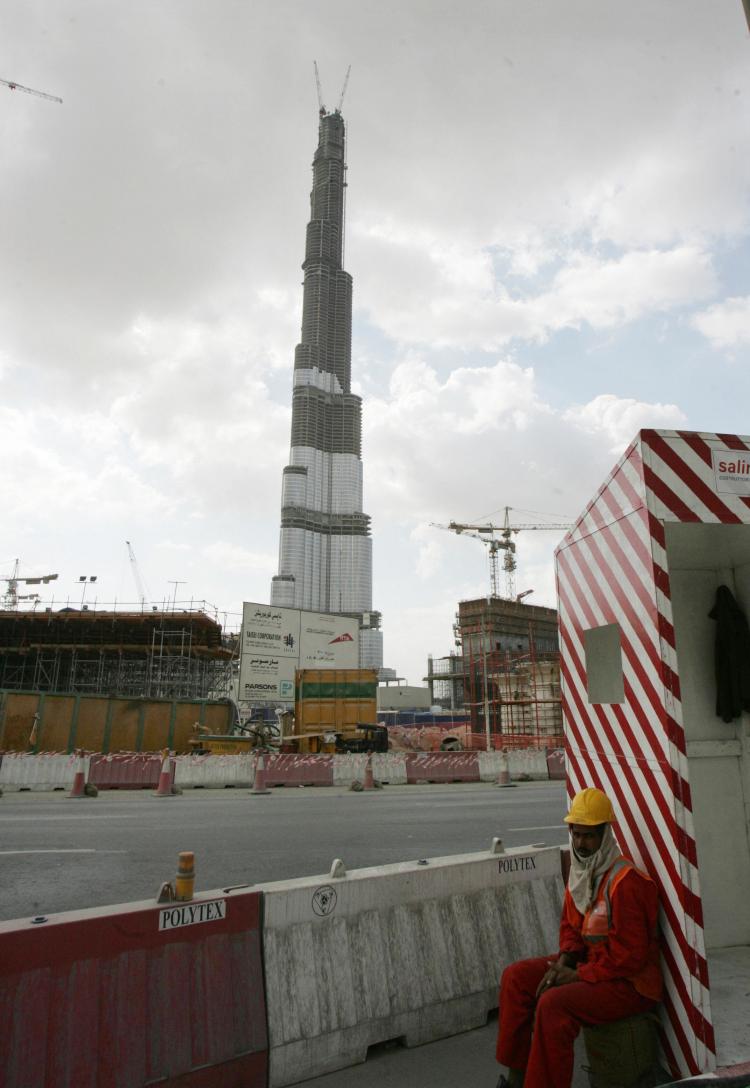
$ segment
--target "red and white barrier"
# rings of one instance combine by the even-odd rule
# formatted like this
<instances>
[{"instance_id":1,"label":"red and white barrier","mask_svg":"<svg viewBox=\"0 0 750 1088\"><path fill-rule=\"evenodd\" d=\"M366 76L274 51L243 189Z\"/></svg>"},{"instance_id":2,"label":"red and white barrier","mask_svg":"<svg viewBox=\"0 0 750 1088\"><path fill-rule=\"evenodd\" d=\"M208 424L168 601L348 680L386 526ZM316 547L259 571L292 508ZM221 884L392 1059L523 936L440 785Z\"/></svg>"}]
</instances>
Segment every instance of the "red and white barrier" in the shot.
<instances>
[{"instance_id":1,"label":"red and white barrier","mask_svg":"<svg viewBox=\"0 0 750 1088\"><path fill-rule=\"evenodd\" d=\"M266 1088L268 1067L266 1017L261 946L259 892L203 893L192 901L161 906L147 902L54 915L44 918L0 923L0 1027L3 1088L56 1088L61 1085L119 1085L135 1088L156 1083L167 1086L222 1084L226 1088Z\"/></svg>"},{"instance_id":2,"label":"red and white barrier","mask_svg":"<svg viewBox=\"0 0 750 1088\"><path fill-rule=\"evenodd\" d=\"M141 789L154 789L158 787L162 764L161 755L153 753L120 753L107 755L98 754L91 757L89 769L88 781L101 790L120 789L124 790Z\"/></svg>"},{"instance_id":3,"label":"red and white barrier","mask_svg":"<svg viewBox=\"0 0 750 1088\"><path fill-rule=\"evenodd\" d=\"M333 786L333 755L276 754L269 756L266 780L267 786Z\"/></svg>"},{"instance_id":4,"label":"red and white barrier","mask_svg":"<svg viewBox=\"0 0 750 1088\"><path fill-rule=\"evenodd\" d=\"M209 788L250 787L253 782L255 757L252 753L235 754L182 755L175 757L175 785L181 788Z\"/></svg>"},{"instance_id":5,"label":"red and white barrier","mask_svg":"<svg viewBox=\"0 0 750 1088\"><path fill-rule=\"evenodd\" d=\"M457 752L455 753L410 753L406 754L407 782L411 784L422 782L440 783L449 782L479 782L479 765L477 753L469 752Z\"/></svg>"}]
</instances>

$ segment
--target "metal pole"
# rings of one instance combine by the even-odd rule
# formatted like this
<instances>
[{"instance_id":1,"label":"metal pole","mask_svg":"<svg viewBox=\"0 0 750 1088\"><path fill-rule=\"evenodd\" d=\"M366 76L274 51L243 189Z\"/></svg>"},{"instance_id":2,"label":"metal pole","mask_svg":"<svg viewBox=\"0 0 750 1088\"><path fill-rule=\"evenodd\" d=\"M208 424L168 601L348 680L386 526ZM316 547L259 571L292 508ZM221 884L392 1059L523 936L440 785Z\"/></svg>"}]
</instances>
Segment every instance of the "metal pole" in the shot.
<instances>
[{"instance_id":1,"label":"metal pole","mask_svg":"<svg viewBox=\"0 0 750 1088\"><path fill-rule=\"evenodd\" d=\"M483 616L481 628L483 663L484 712L485 722L486 750L491 752L490 724L489 713L488 679L487 670L487 650L485 634L485 619Z\"/></svg>"}]
</instances>

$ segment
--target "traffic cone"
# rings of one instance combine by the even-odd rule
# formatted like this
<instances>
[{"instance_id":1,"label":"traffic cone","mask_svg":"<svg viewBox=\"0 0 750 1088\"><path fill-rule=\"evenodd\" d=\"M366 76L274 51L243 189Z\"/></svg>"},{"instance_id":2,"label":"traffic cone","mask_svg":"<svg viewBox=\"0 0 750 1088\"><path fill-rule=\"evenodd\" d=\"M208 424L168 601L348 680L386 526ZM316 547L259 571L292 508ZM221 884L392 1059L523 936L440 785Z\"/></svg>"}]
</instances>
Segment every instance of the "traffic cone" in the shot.
<instances>
[{"instance_id":1,"label":"traffic cone","mask_svg":"<svg viewBox=\"0 0 750 1088\"><path fill-rule=\"evenodd\" d=\"M85 796L85 758L83 749L79 749L77 753L77 762L72 789L68 796L71 798L81 798Z\"/></svg>"},{"instance_id":2,"label":"traffic cone","mask_svg":"<svg viewBox=\"0 0 750 1088\"><path fill-rule=\"evenodd\" d=\"M367 791L375 789L374 779L372 765L372 755L370 752L367 757L364 772L363 790Z\"/></svg>"},{"instance_id":3,"label":"traffic cone","mask_svg":"<svg viewBox=\"0 0 750 1088\"><path fill-rule=\"evenodd\" d=\"M251 792L254 795L267 795L271 793L270 789L266 786L266 771L264 755L262 752L258 754L255 771L253 788Z\"/></svg>"},{"instance_id":4,"label":"traffic cone","mask_svg":"<svg viewBox=\"0 0 750 1088\"><path fill-rule=\"evenodd\" d=\"M173 796L172 792L170 750L164 749L162 763L157 790L155 794L156 797L169 797Z\"/></svg>"}]
</instances>

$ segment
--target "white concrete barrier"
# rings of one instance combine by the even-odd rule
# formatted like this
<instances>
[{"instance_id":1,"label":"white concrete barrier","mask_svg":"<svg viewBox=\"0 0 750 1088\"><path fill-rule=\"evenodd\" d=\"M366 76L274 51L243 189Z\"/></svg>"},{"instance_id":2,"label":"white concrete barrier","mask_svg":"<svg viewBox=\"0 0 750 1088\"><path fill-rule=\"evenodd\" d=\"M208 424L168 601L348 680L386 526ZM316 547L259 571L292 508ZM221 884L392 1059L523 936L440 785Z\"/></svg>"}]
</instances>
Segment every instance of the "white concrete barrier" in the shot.
<instances>
[{"instance_id":1,"label":"white concrete barrier","mask_svg":"<svg viewBox=\"0 0 750 1088\"><path fill-rule=\"evenodd\" d=\"M504 966L515 959L554 951L563 892L559 848L521 848L498 854L486 852L353 871L340 877L316 877L261 885L264 896L264 955L267 989L271 1088L285 1086L365 1061L368 1046L397 1038L411 1047L482 1025L497 1002L498 979Z\"/></svg>"},{"instance_id":2,"label":"white concrete barrier","mask_svg":"<svg viewBox=\"0 0 750 1088\"><path fill-rule=\"evenodd\" d=\"M406 784L407 780L406 762L403 754L390 753L374 753L372 759L373 775L376 781L391 784ZM364 782L364 771L367 758L366 754L353 753L333 756L333 784L337 786L349 786L355 781L360 783Z\"/></svg>"},{"instance_id":3,"label":"white concrete barrier","mask_svg":"<svg viewBox=\"0 0 750 1088\"><path fill-rule=\"evenodd\" d=\"M549 776L545 749L511 749L506 751L478 752L480 781L496 781L500 771L506 768L505 759L512 780L522 775L527 775L533 779L548 780Z\"/></svg>"},{"instance_id":4,"label":"white concrete barrier","mask_svg":"<svg viewBox=\"0 0 750 1088\"><path fill-rule=\"evenodd\" d=\"M255 757L251 752L236 755L228 754L180 755L175 758L175 785L181 788L206 788L249 787L253 785Z\"/></svg>"},{"instance_id":5,"label":"white concrete barrier","mask_svg":"<svg viewBox=\"0 0 750 1088\"><path fill-rule=\"evenodd\" d=\"M55 753L5 753L0 766L0 788L9 791L27 790L38 791L65 790L72 787L75 775L77 758L75 754ZM89 760L87 755L85 762L86 779L88 778Z\"/></svg>"}]
</instances>

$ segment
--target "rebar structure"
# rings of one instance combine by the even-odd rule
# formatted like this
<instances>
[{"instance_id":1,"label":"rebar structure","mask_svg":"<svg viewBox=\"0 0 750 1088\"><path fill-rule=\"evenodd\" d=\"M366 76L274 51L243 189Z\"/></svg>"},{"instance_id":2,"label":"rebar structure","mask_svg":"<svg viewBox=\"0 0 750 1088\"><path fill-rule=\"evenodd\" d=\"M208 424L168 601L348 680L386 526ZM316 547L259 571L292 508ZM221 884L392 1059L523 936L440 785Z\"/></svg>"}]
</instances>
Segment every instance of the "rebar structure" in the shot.
<instances>
[{"instance_id":1,"label":"rebar structure","mask_svg":"<svg viewBox=\"0 0 750 1088\"><path fill-rule=\"evenodd\" d=\"M235 652L224 643L220 625L202 612L138 613L90 612L66 609L54 612L0 612L0 690L131 696L135 697L200 699L226 697L230 690Z\"/></svg>"},{"instance_id":2,"label":"rebar structure","mask_svg":"<svg viewBox=\"0 0 750 1088\"><path fill-rule=\"evenodd\" d=\"M352 277L343 268L344 209L346 182L345 124L339 109L327 112L321 101L318 145L314 156L311 214L306 233L301 340L295 349L290 457L282 477L281 524L278 573L272 580L271 605L358 617L360 624L360 666L381 668L383 656L380 614L372 609L372 545L369 516L362 511L363 483L361 452L361 398L351 392L351 339Z\"/></svg>"}]
</instances>

